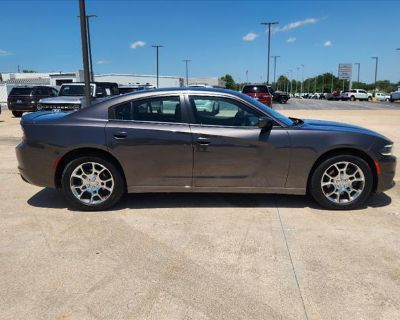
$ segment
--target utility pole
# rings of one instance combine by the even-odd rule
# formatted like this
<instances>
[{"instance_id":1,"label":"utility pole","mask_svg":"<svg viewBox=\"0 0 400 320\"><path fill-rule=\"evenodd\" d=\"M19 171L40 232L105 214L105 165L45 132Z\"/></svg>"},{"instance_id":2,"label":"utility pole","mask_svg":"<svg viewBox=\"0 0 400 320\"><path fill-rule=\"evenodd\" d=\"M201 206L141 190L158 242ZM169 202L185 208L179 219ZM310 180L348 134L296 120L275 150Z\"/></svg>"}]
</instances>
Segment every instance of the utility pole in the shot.
<instances>
[{"instance_id":1,"label":"utility pole","mask_svg":"<svg viewBox=\"0 0 400 320\"><path fill-rule=\"evenodd\" d=\"M159 88L159 48L163 47L163 45L152 45L152 47L156 48L156 78L157 88Z\"/></svg>"},{"instance_id":2,"label":"utility pole","mask_svg":"<svg viewBox=\"0 0 400 320\"><path fill-rule=\"evenodd\" d=\"M332 73L331 80L331 94L333 91L333 83L334 75L332 70L331 75Z\"/></svg>"},{"instance_id":3,"label":"utility pole","mask_svg":"<svg viewBox=\"0 0 400 320\"><path fill-rule=\"evenodd\" d=\"M293 85L292 81L293 75L293 70L289 70L290 74L290 93L292 94Z\"/></svg>"},{"instance_id":4,"label":"utility pole","mask_svg":"<svg viewBox=\"0 0 400 320\"><path fill-rule=\"evenodd\" d=\"M92 56L90 32L90 26L89 19L92 18L97 18L97 15L87 15L86 18L87 30L88 48L89 53L90 69L91 80L93 83L94 79L93 63L92 60L93 60Z\"/></svg>"},{"instance_id":5,"label":"utility pole","mask_svg":"<svg viewBox=\"0 0 400 320\"><path fill-rule=\"evenodd\" d=\"M269 26L268 27L268 51L267 68L267 84L269 84L269 80L270 62L270 45L271 29L271 25L274 25L279 23L277 22L262 22L261 25Z\"/></svg>"},{"instance_id":6,"label":"utility pole","mask_svg":"<svg viewBox=\"0 0 400 320\"><path fill-rule=\"evenodd\" d=\"M358 68L357 71L358 69L357 76L357 81L359 84L360 80L360 63L353 63L358 66Z\"/></svg>"},{"instance_id":7,"label":"utility pole","mask_svg":"<svg viewBox=\"0 0 400 320\"><path fill-rule=\"evenodd\" d=\"M279 56L274 55L276 56L272 56L270 57L274 58L274 78L273 82L275 87L275 90L277 90L276 85L276 59L281 57Z\"/></svg>"},{"instance_id":8,"label":"utility pole","mask_svg":"<svg viewBox=\"0 0 400 320\"><path fill-rule=\"evenodd\" d=\"M375 79L374 77L375 86L374 93L376 93L377 86L376 85L377 79L378 63L378 57L372 57L370 58L375 59Z\"/></svg>"},{"instance_id":9,"label":"utility pole","mask_svg":"<svg viewBox=\"0 0 400 320\"><path fill-rule=\"evenodd\" d=\"M84 73L85 91L85 93L86 105L90 105L91 100L90 79L89 67L88 52L87 29L87 25L85 5L85 0L79 0L80 16L81 41L82 45L82 53Z\"/></svg>"},{"instance_id":10,"label":"utility pole","mask_svg":"<svg viewBox=\"0 0 400 320\"><path fill-rule=\"evenodd\" d=\"M295 90L295 94L299 93L298 92L298 85L299 71L299 67L296 67L297 70L296 77L295 83L296 81Z\"/></svg>"},{"instance_id":11,"label":"utility pole","mask_svg":"<svg viewBox=\"0 0 400 320\"><path fill-rule=\"evenodd\" d=\"M192 60L186 59L182 61L186 62L185 63L186 67L186 86L187 86L189 85L188 80L189 79L188 74L188 63Z\"/></svg>"}]
</instances>

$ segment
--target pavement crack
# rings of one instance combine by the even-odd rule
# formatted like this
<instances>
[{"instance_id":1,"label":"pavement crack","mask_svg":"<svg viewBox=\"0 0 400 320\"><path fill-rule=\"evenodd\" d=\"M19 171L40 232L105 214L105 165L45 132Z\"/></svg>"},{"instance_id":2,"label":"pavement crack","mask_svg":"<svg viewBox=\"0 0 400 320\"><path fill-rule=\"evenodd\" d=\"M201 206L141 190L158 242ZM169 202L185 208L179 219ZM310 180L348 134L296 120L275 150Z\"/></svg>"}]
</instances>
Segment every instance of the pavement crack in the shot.
<instances>
[{"instance_id":1,"label":"pavement crack","mask_svg":"<svg viewBox=\"0 0 400 320\"><path fill-rule=\"evenodd\" d=\"M285 231L279 209L278 205L276 205L277 213L280 223L281 228L284 238L286 246L292 269L294 278L296 283L301 300L303 309L304 311L305 319L307 320L309 319L308 316L304 300L299 283L295 268L294 266L292 257L290 249L288 243Z\"/></svg>"}]
</instances>

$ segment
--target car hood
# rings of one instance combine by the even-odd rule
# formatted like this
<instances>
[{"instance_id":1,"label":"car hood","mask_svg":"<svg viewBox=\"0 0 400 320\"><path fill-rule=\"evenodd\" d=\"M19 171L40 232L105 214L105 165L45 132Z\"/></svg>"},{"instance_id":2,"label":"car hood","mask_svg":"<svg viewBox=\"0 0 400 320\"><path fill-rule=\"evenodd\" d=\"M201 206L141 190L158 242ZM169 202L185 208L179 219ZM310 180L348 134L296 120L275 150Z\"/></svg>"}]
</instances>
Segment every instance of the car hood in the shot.
<instances>
[{"instance_id":1,"label":"car hood","mask_svg":"<svg viewBox=\"0 0 400 320\"><path fill-rule=\"evenodd\" d=\"M56 97L46 98L40 99L39 103L48 104L58 103L67 104L81 104L84 99L84 97L80 96L58 96Z\"/></svg>"},{"instance_id":2,"label":"car hood","mask_svg":"<svg viewBox=\"0 0 400 320\"><path fill-rule=\"evenodd\" d=\"M330 121L326 121L309 119L303 119L304 123L302 124L302 128L306 129L315 130L333 131L342 132L347 132L363 134L369 135L385 139L387 139L386 137L374 131L354 125L343 123Z\"/></svg>"}]
</instances>

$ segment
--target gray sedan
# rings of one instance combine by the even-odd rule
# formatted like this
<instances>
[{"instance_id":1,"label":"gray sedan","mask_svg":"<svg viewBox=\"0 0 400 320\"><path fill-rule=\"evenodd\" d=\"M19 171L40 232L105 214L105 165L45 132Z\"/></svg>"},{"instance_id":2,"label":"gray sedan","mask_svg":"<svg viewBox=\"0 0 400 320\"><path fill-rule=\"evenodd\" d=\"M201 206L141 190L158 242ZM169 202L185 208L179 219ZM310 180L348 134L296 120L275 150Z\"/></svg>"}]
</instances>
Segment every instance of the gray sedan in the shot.
<instances>
[{"instance_id":1,"label":"gray sedan","mask_svg":"<svg viewBox=\"0 0 400 320\"><path fill-rule=\"evenodd\" d=\"M42 112L31 113L22 118L23 140L16 148L19 172L25 181L43 187L61 188L66 198L72 206L82 210L103 210L116 204L125 192L213 192L310 194L321 206L331 209L351 209L361 206L372 193L384 191L393 186L396 160L391 151L393 143L382 135L369 130L341 123L288 118L246 95L228 90L204 88L173 88L130 93L110 98L75 112L66 113Z\"/></svg>"}]
</instances>

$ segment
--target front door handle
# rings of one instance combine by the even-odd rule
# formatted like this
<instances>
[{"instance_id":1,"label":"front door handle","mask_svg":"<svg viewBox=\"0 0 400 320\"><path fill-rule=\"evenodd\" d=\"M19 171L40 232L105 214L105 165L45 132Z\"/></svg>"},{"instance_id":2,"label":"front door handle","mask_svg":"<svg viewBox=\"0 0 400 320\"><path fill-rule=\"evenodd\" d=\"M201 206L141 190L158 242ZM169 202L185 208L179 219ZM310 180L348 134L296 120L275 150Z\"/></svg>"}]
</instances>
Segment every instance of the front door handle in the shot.
<instances>
[{"instance_id":1,"label":"front door handle","mask_svg":"<svg viewBox=\"0 0 400 320\"><path fill-rule=\"evenodd\" d=\"M113 134L113 135L115 139L125 139L127 136L127 132L123 131L118 131Z\"/></svg>"},{"instance_id":2,"label":"front door handle","mask_svg":"<svg viewBox=\"0 0 400 320\"><path fill-rule=\"evenodd\" d=\"M201 145L209 145L211 141L210 142L209 138L203 137L198 137L197 139L197 143Z\"/></svg>"}]
</instances>

